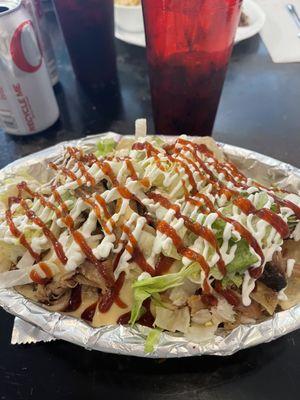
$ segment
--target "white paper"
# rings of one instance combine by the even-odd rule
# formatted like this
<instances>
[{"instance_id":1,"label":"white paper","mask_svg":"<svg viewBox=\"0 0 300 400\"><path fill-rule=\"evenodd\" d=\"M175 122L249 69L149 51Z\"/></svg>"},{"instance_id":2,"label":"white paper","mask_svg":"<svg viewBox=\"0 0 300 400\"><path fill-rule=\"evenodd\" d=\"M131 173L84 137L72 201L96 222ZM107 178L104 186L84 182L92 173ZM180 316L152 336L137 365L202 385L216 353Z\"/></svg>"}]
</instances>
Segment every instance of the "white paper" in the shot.
<instances>
[{"instance_id":1,"label":"white paper","mask_svg":"<svg viewBox=\"0 0 300 400\"><path fill-rule=\"evenodd\" d=\"M271 56L272 60L276 63L283 63L300 62L300 38L297 36L300 31L287 9L287 4L293 4L296 8L296 9L300 17L300 0L254 0L263 10L266 15L266 21L260 33L261 36Z\"/></svg>"}]
</instances>

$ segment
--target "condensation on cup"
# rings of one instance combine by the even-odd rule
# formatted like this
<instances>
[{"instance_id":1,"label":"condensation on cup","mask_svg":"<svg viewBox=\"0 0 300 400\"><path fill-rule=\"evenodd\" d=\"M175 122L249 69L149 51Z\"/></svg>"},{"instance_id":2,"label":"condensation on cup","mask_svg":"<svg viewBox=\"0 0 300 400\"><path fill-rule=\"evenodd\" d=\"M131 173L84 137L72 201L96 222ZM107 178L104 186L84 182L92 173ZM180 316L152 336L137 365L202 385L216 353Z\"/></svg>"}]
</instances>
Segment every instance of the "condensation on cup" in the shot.
<instances>
[{"instance_id":1,"label":"condensation on cup","mask_svg":"<svg viewBox=\"0 0 300 400\"><path fill-rule=\"evenodd\" d=\"M28 12L22 5L20 0L10 0L0 1L0 125L6 133L18 135L25 135L37 133L46 129L55 123L59 115L58 107L41 49L31 18Z\"/></svg>"},{"instance_id":2,"label":"condensation on cup","mask_svg":"<svg viewBox=\"0 0 300 400\"><path fill-rule=\"evenodd\" d=\"M47 68L50 76L51 82L53 86L58 83L59 79L54 51L50 36L47 30L44 12L43 12L40 0L22 0L22 3L27 10L30 14L36 30L38 38L41 44Z\"/></svg>"}]
</instances>

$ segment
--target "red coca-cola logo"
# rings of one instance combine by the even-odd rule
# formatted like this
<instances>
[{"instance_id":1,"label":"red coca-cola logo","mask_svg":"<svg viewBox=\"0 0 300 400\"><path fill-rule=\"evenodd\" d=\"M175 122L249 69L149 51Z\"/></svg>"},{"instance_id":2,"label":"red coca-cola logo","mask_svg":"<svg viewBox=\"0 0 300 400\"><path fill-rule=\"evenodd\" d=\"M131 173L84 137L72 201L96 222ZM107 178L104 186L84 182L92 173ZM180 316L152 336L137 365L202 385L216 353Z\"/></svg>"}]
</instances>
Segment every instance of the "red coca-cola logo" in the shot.
<instances>
[{"instance_id":1,"label":"red coca-cola logo","mask_svg":"<svg viewBox=\"0 0 300 400\"><path fill-rule=\"evenodd\" d=\"M27 20L18 26L16 30L13 35L10 45L10 50L12 58L16 66L21 70L28 73L33 73L37 71L41 66L42 62L42 55L41 48L36 36L32 22L33 21Z\"/></svg>"}]
</instances>

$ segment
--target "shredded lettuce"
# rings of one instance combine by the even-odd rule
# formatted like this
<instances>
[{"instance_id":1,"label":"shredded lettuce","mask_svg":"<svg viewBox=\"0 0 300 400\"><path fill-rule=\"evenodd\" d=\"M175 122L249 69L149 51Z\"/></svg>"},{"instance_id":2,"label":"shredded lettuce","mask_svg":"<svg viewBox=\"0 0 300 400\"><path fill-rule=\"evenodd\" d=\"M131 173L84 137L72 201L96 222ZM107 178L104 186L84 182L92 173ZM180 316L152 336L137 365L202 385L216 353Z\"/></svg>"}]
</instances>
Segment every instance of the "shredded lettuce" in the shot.
<instances>
[{"instance_id":1,"label":"shredded lettuce","mask_svg":"<svg viewBox=\"0 0 300 400\"><path fill-rule=\"evenodd\" d=\"M227 271L227 275L223 278L217 266L213 266L210 271L210 275L214 278L218 280L222 280L223 287L227 287L234 283L237 287L241 287L243 277L240 274L242 273L249 267L258 261L258 259L255 255L251 253L248 243L243 239L239 240L241 241L235 243L237 246L234 259L226 266Z\"/></svg>"},{"instance_id":2,"label":"shredded lettuce","mask_svg":"<svg viewBox=\"0 0 300 400\"><path fill-rule=\"evenodd\" d=\"M163 307L156 306L155 310L156 312L156 317L154 323L155 326L168 331L173 332L180 332L184 333L188 330L190 323L190 311L187 306L173 310L168 309Z\"/></svg>"},{"instance_id":3,"label":"shredded lettuce","mask_svg":"<svg viewBox=\"0 0 300 400\"><path fill-rule=\"evenodd\" d=\"M268 196L265 192L261 192L259 195L259 198L256 204L256 209L258 209L258 210L263 208L267 202L268 200Z\"/></svg>"},{"instance_id":4,"label":"shredded lettuce","mask_svg":"<svg viewBox=\"0 0 300 400\"><path fill-rule=\"evenodd\" d=\"M105 156L113 151L117 145L117 144L114 139L110 138L109 138L101 140L97 144L97 150L95 153L96 157Z\"/></svg>"},{"instance_id":5,"label":"shredded lettuce","mask_svg":"<svg viewBox=\"0 0 300 400\"><path fill-rule=\"evenodd\" d=\"M214 279L221 280L223 276L218 267L219 266L213 266L210 271L210 274Z\"/></svg>"},{"instance_id":6,"label":"shredded lettuce","mask_svg":"<svg viewBox=\"0 0 300 400\"><path fill-rule=\"evenodd\" d=\"M240 287L241 286L243 282L243 278L241 275L237 274L233 274L229 276L225 276L222 280L222 286L225 288L230 286L233 284L238 287Z\"/></svg>"},{"instance_id":7,"label":"shredded lettuce","mask_svg":"<svg viewBox=\"0 0 300 400\"><path fill-rule=\"evenodd\" d=\"M133 298L134 298L131 315L130 324L134 324L139 318L141 314L141 308L144 301L152 296L156 294L181 285L183 284L185 279L189 278L193 281L200 279L199 274L201 270L198 263L194 262L190 266L182 268L178 273L173 273L155 277L151 277L135 281L133 285ZM228 278L224 282L227 286L231 281L239 287L241 283L241 277L237 273L241 273L248 267L259 261L257 257L251 253L248 243L243 239L238 242L234 260L229 264L227 266ZM217 267L213 267L211 270L211 275L217 279L221 279L221 277L217 276Z\"/></svg>"},{"instance_id":8,"label":"shredded lettuce","mask_svg":"<svg viewBox=\"0 0 300 400\"><path fill-rule=\"evenodd\" d=\"M293 232L299 222L296 217L297 216L291 215L293 216L288 217L288 221L287 221L290 232Z\"/></svg>"},{"instance_id":9,"label":"shredded lettuce","mask_svg":"<svg viewBox=\"0 0 300 400\"><path fill-rule=\"evenodd\" d=\"M68 202L68 204L67 204L69 209L72 209L75 204L76 200L76 199L75 195L70 191L68 190L61 195L62 199L65 203Z\"/></svg>"},{"instance_id":10,"label":"shredded lettuce","mask_svg":"<svg viewBox=\"0 0 300 400\"><path fill-rule=\"evenodd\" d=\"M226 222L223 220L219 218L218 218L213 222L212 227L214 230L216 238L218 241L222 239L223 237L223 232L226 225Z\"/></svg>"},{"instance_id":11,"label":"shredded lettuce","mask_svg":"<svg viewBox=\"0 0 300 400\"><path fill-rule=\"evenodd\" d=\"M233 205L232 203L228 203L223 207L222 207L221 211L223 215L227 216L231 216L232 214L232 209Z\"/></svg>"},{"instance_id":12,"label":"shredded lettuce","mask_svg":"<svg viewBox=\"0 0 300 400\"><path fill-rule=\"evenodd\" d=\"M169 306L169 305L165 303L161 300L161 295L160 297L159 293L153 293L152 296L152 301L154 305L163 307L168 308Z\"/></svg>"},{"instance_id":13,"label":"shredded lettuce","mask_svg":"<svg viewBox=\"0 0 300 400\"><path fill-rule=\"evenodd\" d=\"M131 313L131 317L129 322L132 326L139 318L141 309L143 302L154 294L166 291L166 290L183 284L185 278L189 276L194 274L199 267L197 263L194 263L189 266L183 268L177 273L168 274L161 276L153 277L135 281L132 286L133 288L133 304Z\"/></svg>"},{"instance_id":14,"label":"shredded lettuce","mask_svg":"<svg viewBox=\"0 0 300 400\"><path fill-rule=\"evenodd\" d=\"M162 251L163 255L174 259L175 260L181 260L182 257L179 255L176 248L173 244L174 243L168 243L168 244Z\"/></svg>"},{"instance_id":15,"label":"shredded lettuce","mask_svg":"<svg viewBox=\"0 0 300 400\"><path fill-rule=\"evenodd\" d=\"M24 231L24 235L27 241L31 242L32 239L35 238L41 237L43 235L42 231L38 229L38 227L35 228L33 224L32 228L26 228Z\"/></svg>"},{"instance_id":16,"label":"shredded lettuce","mask_svg":"<svg viewBox=\"0 0 300 400\"><path fill-rule=\"evenodd\" d=\"M243 281L243 277L241 275L237 274L236 274L231 277L231 281L236 285L234 286L240 287L242 285Z\"/></svg>"},{"instance_id":17,"label":"shredded lettuce","mask_svg":"<svg viewBox=\"0 0 300 400\"><path fill-rule=\"evenodd\" d=\"M237 243L237 247L233 261L226 266L226 268L229 273L240 272L244 270L258 261L258 259L255 255L251 253L249 246L249 245L246 240L242 239L238 242Z\"/></svg>"},{"instance_id":18,"label":"shredded lettuce","mask_svg":"<svg viewBox=\"0 0 300 400\"><path fill-rule=\"evenodd\" d=\"M276 212L277 210L277 205L274 203L273 203L270 208L272 210L270 211Z\"/></svg>"},{"instance_id":19,"label":"shredded lettuce","mask_svg":"<svg viewBox=\"0 0 300 400\"><path fill-rule=\"evenodd\" d=\"M29 181L32 183L36 183L35 179L28 174L27 170L24 167L23 169L19 169L17 174L12 174L7 177L4 179L0 180L0 203L2 203L6 208L8 198L11 196L17 196L18 190L17 188L17 184L25 180Z\"/></svg>"},{"instance_id":20,"label":"shredded lettuce","mask_svg":"<svg viewBox=\"0 0 300 400\"><path fill-rule=\"evenodd\" d=\"M149 333L146 340L144 348L145 353L152 353L157 345L159 341L162 331L161 329L157 328L153 328Z\"/></svg>"},{"instance_id":21,"label":"shredded lettuce","mask_svg":"<svg viewBox=\"0 0 300 400\"><path fill-rule=\"evenodd\" d=\"M134 300L131 312L131 317L129 323L132 325L143 315L141 311L143 302L152 295L151 294L141 288L134 288Z\"/></svg>"},{"instance_id":22,"label":"shredded lettuce","mask_svg":"<svg viewBox=\"0 0 300 400\"><path fill-rule=\"evenodd\" d=\"M12 263L16 264L19 257L20 257L24 254L24 250L23 246L19 244L19 239L15 238L12 238L11 243L12 244L5 243L1 238L0 241L0 272L6 271L7 270L11 267L11 263Z\"/></svg>"},{"instance_id":23,"label":"shredded lettuce","mask_svg":"<svg viewBox=\"0 0 300 400\"><path fill-rule=\"evenodd\" d=\"M150 141L154 141L156 144L157 145L161 147L166 143L161 139L161 138L156 135L151 135L146 137L152 140Z\"/></svg>"}]
</instances>

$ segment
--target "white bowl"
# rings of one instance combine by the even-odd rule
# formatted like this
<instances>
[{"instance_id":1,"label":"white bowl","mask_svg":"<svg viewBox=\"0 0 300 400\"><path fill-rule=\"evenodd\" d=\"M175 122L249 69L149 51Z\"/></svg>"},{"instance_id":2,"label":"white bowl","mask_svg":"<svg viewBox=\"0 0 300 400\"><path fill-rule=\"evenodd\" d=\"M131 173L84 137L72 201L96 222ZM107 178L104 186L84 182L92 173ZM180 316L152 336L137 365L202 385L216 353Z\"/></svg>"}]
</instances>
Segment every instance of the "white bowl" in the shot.
<instances>
[{"instance_id":1,"label":"white bowl","mask_svg":"<svg viewBox=\"0 0 300 400\"><path fill-rule=\"evenodd\" d=\"M116 28L124 31L131 32L143 32L144 28L143 20L142 7L141 5L135 6L131 6L119 5L115 4L115 20Z\"/></svg>"},{"instance_id":2,"label":"white bowl","mask_svg":"<svg viewBox=\"0 0 300 400\"><path fill-rule=\"evenodd\" d=\"M262 9L252 0L243 0L243 7L246 14L249 18L250 25L243 27L238 27L235 39L235 44L241 41L249 38L253 36L259 32L263 26L265 21L265 15ZM145 37L142 18L141 17L142 29L137 32L134 20L130 24L129 29L125 29L122 27L126 22L126 18L122 18L121 22L120 20L120 25L116 23L115 36L119 39L127 43L143 47L146 45L145 41ZM139 8L140 6L134 6L131 8ZM127 9L131 6L122 6ZM115 11L117 7L121 8L121 6L115 6ZM139 25L140 30L141 25ZM116 18L116 12L115 15Z\"/></svg>"}]
</instances>

